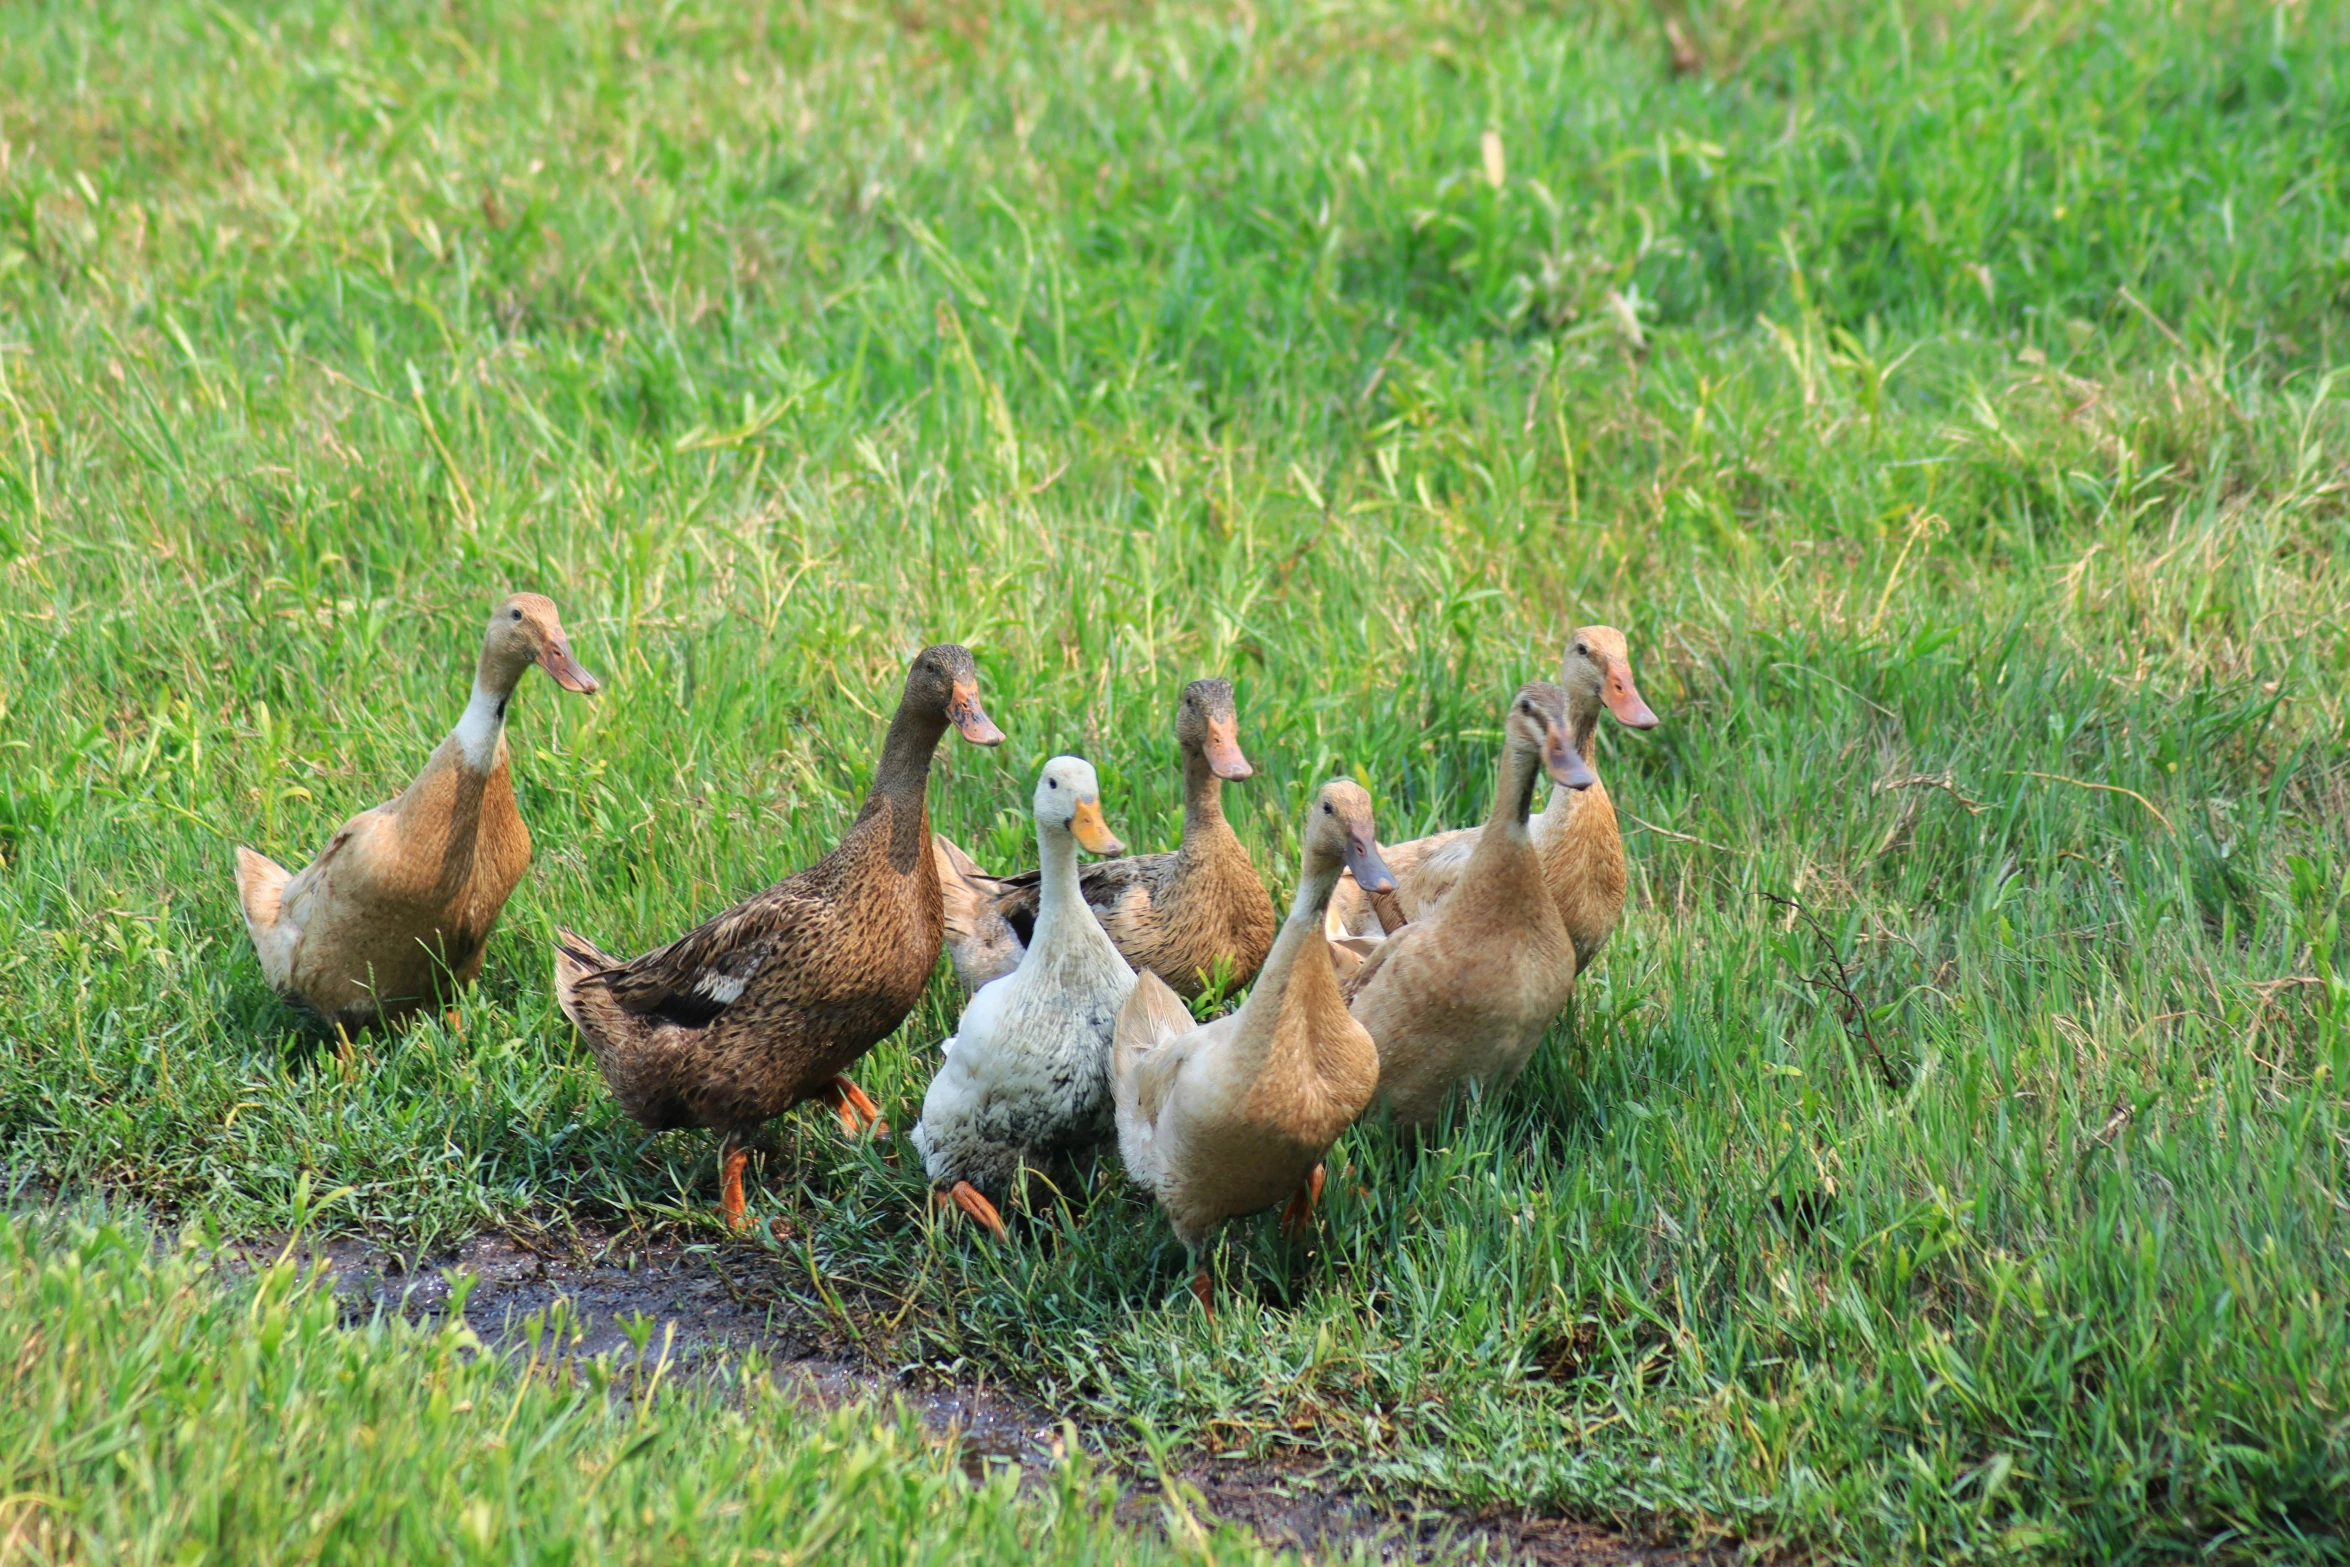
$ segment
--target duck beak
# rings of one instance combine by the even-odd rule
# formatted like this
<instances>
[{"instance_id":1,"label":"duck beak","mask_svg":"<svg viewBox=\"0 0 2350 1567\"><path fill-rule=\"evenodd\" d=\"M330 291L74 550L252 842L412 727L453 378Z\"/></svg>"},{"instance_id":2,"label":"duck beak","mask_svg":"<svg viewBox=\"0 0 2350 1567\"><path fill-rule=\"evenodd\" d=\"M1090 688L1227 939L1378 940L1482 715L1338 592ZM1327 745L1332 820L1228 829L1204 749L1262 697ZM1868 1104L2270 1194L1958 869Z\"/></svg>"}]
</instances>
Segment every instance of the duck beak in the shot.
<instances>
[{"instance_id":1,"label":"duck beak","mask_svg":"<svg viewBox=\"0 0 2350 1567\"><path fill-rule=\"evenodd\" d=\"M1344 856L1346 867L1366 895L1376 895L1393 891L1396 886L1395 879L1379 854L1373 836L1366 830L1350 830Z\"/></svg>"},{"instance_id":2,"label":"duck beak","mask_svg":"<svg viewBox=\"0 0 2350 1567\"><path fill-rule=\"evenodd\" d=\"M992 746L1003 742L1004 734L985 713L980 704L975 687L969 683L957 681L954 686L946 710L947 716L965 740L976 745Z\"/></svg>"},{"instance_id":3,"label":"duck beak","mask_svg":"<svg viewBox=\"0 0 2350 1567\"><path fill-rule=\"evenodd\" d=\"M1235 723L1228 721L1209 721L1203 753L1212 773L1218 778L1233 781L1245 780L1253 776L1253 770L1238 746Z\"/></svg>"},{"instance_id":4,"label":"duck beak","mask_svg":"<svg viewBox=\"0 0 2350 1567\"><path fill-rule=\"evenodd\" d=\"M1628 671L1622 664L1611 660L1602 693L1605 704L1618 721L1629 728L1647 730L1657 727L1659 719L1640 696Z\"/></svg>"},{"instance_id":5,"label":"duck beak","mask_svg":"<svg viewBox=\"0 0 2350 1567\"><path fill-rule=\"evenodd\" d=\"M1096 798L1080 798L1076 804L1071 825L1072 833L1080 847L1096 855L1116 855L1122 853L1126 846L1109 831Z\"/></svg>"},{"instance_id":6,"label":"duck beak","mask_svg":"<svg viewBox=\"0 0 2350 1567\"><path fill-rule=\"evenodd\" d=\"M1588 790L1598 780L1563 725L1551 724L1546 726L1544 757L1546 768L1555 783L1576 791Z\"/></svg>"},{"instance_id":7,"label":"duck beak","mask_svg":"<svg viewBox=\"0 0 2350 1567\"><path fill-rule=\"evenodd\" d=\"M601 685L572 655L567 639L559 636L550 640L540 656L539 662L553 680L563 689L583 695L596 695Z\"/></svg>"}]
</instances>

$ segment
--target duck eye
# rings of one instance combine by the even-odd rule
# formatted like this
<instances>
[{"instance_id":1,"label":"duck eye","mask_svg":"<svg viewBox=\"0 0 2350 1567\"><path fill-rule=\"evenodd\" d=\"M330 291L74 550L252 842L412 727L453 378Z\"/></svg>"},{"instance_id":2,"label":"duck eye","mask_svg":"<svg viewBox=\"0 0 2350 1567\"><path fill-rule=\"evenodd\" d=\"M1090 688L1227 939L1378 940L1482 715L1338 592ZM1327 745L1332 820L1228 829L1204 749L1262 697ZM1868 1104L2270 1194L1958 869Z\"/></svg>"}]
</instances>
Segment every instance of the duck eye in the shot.
<instances>
[{"instance_id":1,"label":"duck eye","mask_svg":"<svg viewBox=\"0 0 2350 1567\"><path fill-rule=\"evenodd\" d=\"M511 612L511 618L516 621L520 621L523 617L523 612L518 608L514 608Z\"/></svg>"},{"instance_id":2,"label":"duck eye","mask_svg":"<svg viewBox=\"0 0 2350 1567\"><path fill-rule=\"evenodd\" d=\"M1324 801L1322 808L1325 814L1334 814L1334 807L1329 803Z\"/></svg>"},{"instance_id":3,"label":"duck eye","mask_svg":"<svg viewBox=\"0 0 2350 1567\"><path fill-rule=\"evenodd\" d=\"M1057 779L1051 778L1047 779L1048 788L1057 789L1058 786Z\"/></svg>"}]
</instances>

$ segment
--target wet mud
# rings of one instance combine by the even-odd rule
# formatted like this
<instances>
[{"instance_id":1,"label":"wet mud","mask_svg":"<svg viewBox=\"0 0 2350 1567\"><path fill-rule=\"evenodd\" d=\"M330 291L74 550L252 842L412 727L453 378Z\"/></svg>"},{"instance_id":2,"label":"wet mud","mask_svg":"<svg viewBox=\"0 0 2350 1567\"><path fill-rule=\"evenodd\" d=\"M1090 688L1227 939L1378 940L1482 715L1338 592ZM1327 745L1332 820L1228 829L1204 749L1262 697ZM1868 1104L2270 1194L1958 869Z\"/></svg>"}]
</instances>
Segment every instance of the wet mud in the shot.
<instances>
[{"instance_id":1,"label":"wet mud","mask_svg":"<svg viewBox=\"0 0 2350 1567\"><path fill-rule=\"evenodd\" d=\"M862 1362L775 1284L762 1259L729 1249L636 1235L584 1234L558 1241L491 1234L473 1238L456 1255L413 1268L361 1241L329 1242L297 1254L326 1268L350 1320L386 1313L426 1322L444 1320L463 1280L463 1319L484 1342L510 1349L527 1348L533 1319L541 1325L540 1354L556 1345L543 1329L561 1311L569 1314L559 1353L582 1358L609 1355L619 1364L666 1362L666 1379L724 1376L743 1352L757 1351L779 1384L814 1408L892 1396L905 1402L975 1477L1005 1463L1034 1474L1054 1462L1061 1448L1062 1417L1013 1391L981 1383L932 1384ZM1137 1526L1186 1529L1186 1518L1239 1524L1268 1545L1298 1550L1310 1559L1364 1556L1386 1563L1473 1562L1674 1567L1733 1562L1736 1553L1649 1546L1596 1525L1565 1519L1460 1513L1348 1489L1310 1469L1194 1457L1186 1460L1171 1499L1157 1477L1131 1472L1119 1516ZM274 1247L240 1248L254 1261L276 1256Z\"/></svg>"}]
</instances>

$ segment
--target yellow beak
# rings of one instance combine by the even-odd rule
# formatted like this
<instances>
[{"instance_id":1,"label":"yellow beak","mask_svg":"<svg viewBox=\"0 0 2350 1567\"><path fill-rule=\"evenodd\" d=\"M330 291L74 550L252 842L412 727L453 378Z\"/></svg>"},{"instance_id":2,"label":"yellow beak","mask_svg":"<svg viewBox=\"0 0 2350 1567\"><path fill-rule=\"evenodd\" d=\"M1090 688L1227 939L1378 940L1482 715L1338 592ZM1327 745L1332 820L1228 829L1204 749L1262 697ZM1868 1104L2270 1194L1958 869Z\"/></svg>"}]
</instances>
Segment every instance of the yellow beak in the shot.
<instances>
[{"instance_id":1,"label":"yellow beak","mask_svg":"<svg viewBox=\"0 0 2350 1567\"><path fill-rule=\"evenodd\" d=\"M1088 852L1099 855L1115 855L1123 852L1124 846L1108 829L1097 799L1088 798L1077 801L1071 824L1071 831L1078 844Z\"/></svg>"}]
</instances>

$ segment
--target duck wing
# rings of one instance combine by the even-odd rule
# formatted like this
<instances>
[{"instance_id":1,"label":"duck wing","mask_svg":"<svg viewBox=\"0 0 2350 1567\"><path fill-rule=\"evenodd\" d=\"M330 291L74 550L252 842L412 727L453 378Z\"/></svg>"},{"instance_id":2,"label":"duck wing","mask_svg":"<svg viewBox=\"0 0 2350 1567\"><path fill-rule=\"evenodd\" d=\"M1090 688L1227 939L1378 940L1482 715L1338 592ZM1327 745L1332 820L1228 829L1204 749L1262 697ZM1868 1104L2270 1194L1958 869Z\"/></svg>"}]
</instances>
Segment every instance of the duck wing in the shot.
<instances>
[{"instance_id":1,"label":"duck wing","mask_svg":"<svg viewBox=\"0 0 2350 1567\"><path fill-rule=\"evenodd\" d=\"M1145 1128L1156 1121L1172 1071L1189 1051L1166 1048L1199 1030L1187 1006L1161 979L1146 970L1137 979L1115 1022L1112 1043L1112 1085L1122 1128L1130 1121Z\"/></svg>"},{"instance_id":2,"label":"duck wing","mask_svg":"<svg viewBox=\"0 0 2350 1567\"><path fill-rule=\"evenodd\" d=\"M1033 930L1034 896L1029 896L1026 932L1016 932L1003 911L1006 881L982 871L961 848L943 835L933 834L932 846L941 886L945 944L961 982L975 994L988 983L1016 969L1024 955L1027 939Z\"/></svg>"},{"instance_id":3,"label":"duck wing","mask_svg":"<svg viewBox=\"0 0 2350 1567\"><path fill-rule=\"evenodd\" d=\"M666 946L604 972L599 976L614 1000L627 1011L690 1027L705 1027L720 1018L756 984L763 990L787 981L801 967L810 946L819 946L831 905L821 889L794 876L707 921Z\"/></svg>"}]
</instances>

